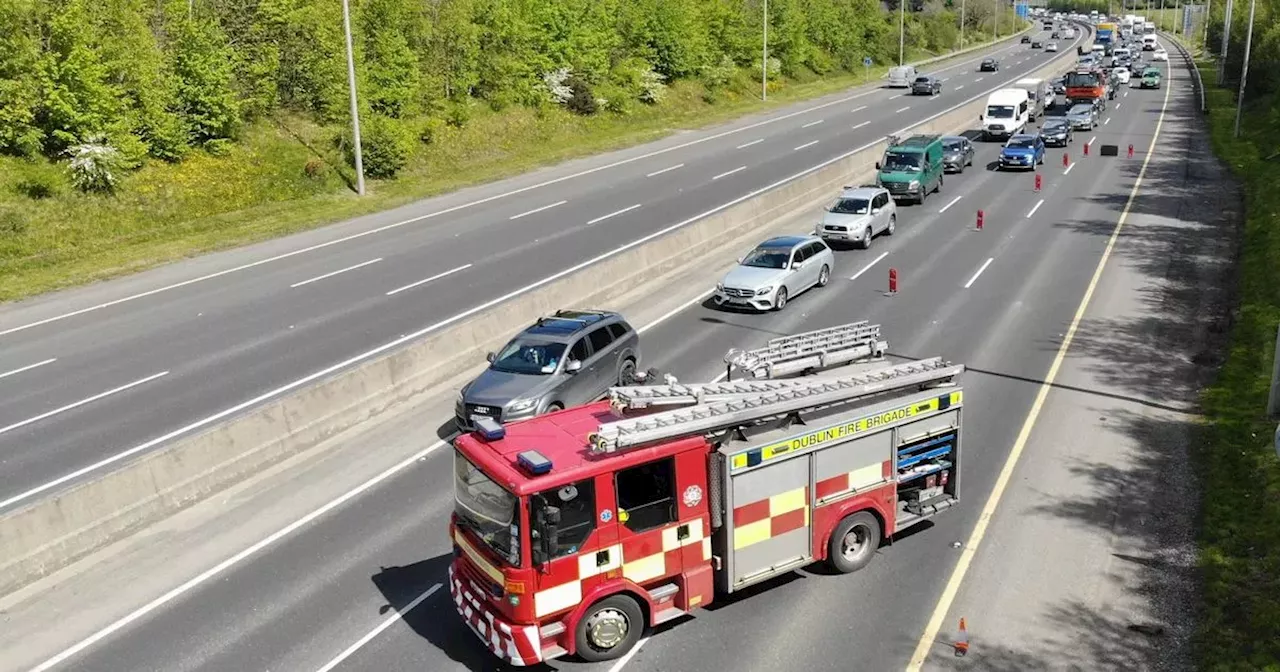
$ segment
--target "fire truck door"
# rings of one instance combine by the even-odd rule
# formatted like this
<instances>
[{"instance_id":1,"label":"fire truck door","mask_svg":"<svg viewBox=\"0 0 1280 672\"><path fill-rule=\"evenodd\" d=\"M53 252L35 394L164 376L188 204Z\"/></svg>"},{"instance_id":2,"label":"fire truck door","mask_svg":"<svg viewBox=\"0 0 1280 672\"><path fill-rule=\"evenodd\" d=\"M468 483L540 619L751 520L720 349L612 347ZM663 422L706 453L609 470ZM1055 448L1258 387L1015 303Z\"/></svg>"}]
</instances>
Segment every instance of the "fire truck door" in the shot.
<instances>
[{"instance_id":1,"label":"fire truck door","mask_svg":"<svg viewBox=\"0 0 1280 672\"><path fill-rule=\"evenodd\" d=\"M694 507L682 504L681 480L677 475L677 457L668 457L621 470L615 476L618 513L618 533L623 552L623 576L646 589L684 572L684 550L689 547L700 549L704 535L704 519L700 516L706 512L704 485L700 486Z\"/></svg>"},{"instance_id":2,"label":"fire truck door","mask_svg":"<svg viewBox=\"0 0 1280 672\"><path fill-rule=\"evenodd\" d=\"M548 556L536 558L540 561L535 577L534 610L538 619L558 613L578 605L600 577L620 566L620 550L612 546L614 526L600 522L596 507L607 507L612 498L610 479L606 476L590 478L539 493L531 498L531 515L540 507L551 506L560 510L554 545L549 543Z\"/></svg>"}]
</instances>

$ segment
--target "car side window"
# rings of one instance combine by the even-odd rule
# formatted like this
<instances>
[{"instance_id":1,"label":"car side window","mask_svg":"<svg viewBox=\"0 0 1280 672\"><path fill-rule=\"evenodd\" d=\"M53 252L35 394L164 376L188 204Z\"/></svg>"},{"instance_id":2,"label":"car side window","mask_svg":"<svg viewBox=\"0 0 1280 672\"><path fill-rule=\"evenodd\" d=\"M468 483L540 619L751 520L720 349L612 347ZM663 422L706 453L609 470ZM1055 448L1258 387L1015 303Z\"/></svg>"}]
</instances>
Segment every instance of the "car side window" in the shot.
<instances>
[{"instance_id":1,"label":"car side window","mask_svg":"<svg viewBox=\"0 0 1280 672\"><path fill-rule=\"evenodd\" d=\"M551 554L551 560L576 554L596 526L595 483L589 478L584 480L540 493L531 498L531 518L539 505L544 504L559 508L560 512L560 522L557 528L557 540Z\"/></svg>"},{"instance_id":2,"label":"car side window","mask_svg":"<svg viewBox=\"0 0 1280 672\"><path fill-rule=\"evenodd\" d=\"M793 262L796 263L802 262L809 257L808 246L802 246L795 249L793 253Z\"/></svg>"},{"instance_id":3,"label":"car side window","mask_svg":"<svg viewBox=\"0 0 1280 672\"><path fill-rule=\"evenodd\" d=\"M816 241L811 244L811 252L810 256L815 256L819 255L829 248L821 241Z\"/></svg>"},{"instance_id":4,"label":"car side window","mask_svg":"<svg viewBox=\"0 0 1280 672\"><path fill-rule=\"evenodd\" d=\"M587 338L580 338L570 349L569 359L581 362L585 362L590 355Z\"/></svg>"},{"instance_id":5,"label":"car side window","mask_svg":"<svg viewBox=\"0 0 1280 672\"><path fill-rule=\"evenodd\" d=\"M588 337L594 353L602 353L614 340L607 327L608 326L602 326L591 332Z\"/></svg>"},{"instance_id":6,"label":"car side window","mask_svg":"<svg viewBox=\"0 0 1280 672\"><path fill-rule=\"evenodd\" d=\"M622 338L629 332L628 326L625 323L617 322L609 325L609 330L615 341Z\"/></svg>"},{"instance_id":7,"label":"car side window","mask_svg":"<svg viewBox=\"0 0 1280 672\"><path fill-rule=\"evenodd\" d=\"M668 524L676 520L674 458L668 458L617 472L615 484L619 522L633 532L641 532Z\"/></svg>"}]
</instances>

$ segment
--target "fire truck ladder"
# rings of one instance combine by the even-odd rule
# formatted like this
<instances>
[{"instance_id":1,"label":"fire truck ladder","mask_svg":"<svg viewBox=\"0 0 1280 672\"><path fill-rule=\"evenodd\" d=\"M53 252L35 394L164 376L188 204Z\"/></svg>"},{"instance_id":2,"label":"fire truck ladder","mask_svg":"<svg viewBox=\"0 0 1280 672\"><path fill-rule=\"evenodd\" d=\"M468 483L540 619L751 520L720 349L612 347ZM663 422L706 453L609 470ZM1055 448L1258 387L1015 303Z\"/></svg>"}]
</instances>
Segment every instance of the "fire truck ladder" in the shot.
<instances>
[{"instance_id":1,"label":"fire truck ladder","mask_svg":"<svg viewBox=\"0 0 1280 672\"><path fill-rule=\"evenodd\" d=\"M880 325L871 325L866 320L853 323L772 339L764 347L748 351L730 350L724 360L727 366L726 377L730 379L735 368L755 378L772 378L817 368L826 368L859 360L883 357L889 344L880 338Z\"/></svg>"},{"instance_id":2,"label":"fire truck ladder","mask_svg":"<svg viewBox=\"0 0 1280 672\"><path fill-rule=\"evenodd\" d=\"M699 434L720 432L750 425L808 410L910 388L924 388L948 383L965 370L963 365L952 365L938 357L895 365L856 374L817 376L787 380L744 381L697 385L649 386L641 388L613 388L610 398L616 411L645 408L657 403L694 405L603 424L589 438L591 450L596 453L609 453L628 447Z\"/></svg>"}]
</instances>

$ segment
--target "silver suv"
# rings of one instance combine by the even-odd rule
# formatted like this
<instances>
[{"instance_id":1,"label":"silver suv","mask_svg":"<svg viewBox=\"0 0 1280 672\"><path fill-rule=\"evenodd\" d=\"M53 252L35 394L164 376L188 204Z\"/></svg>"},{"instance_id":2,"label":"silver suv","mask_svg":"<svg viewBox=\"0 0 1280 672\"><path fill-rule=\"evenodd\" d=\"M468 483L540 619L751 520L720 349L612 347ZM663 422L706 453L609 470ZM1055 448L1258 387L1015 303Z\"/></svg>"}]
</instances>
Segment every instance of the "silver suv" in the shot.
<instances>
[{"instance_id":1,"label":"silver suv","mask_svg":"<svg viewBox=\"0 0 1280 672\"><path fill-rule=\"evenodd\" d=\"M857 187L846 187L838 197L827 208L820 223L815 228L815 234L830 244L843 243L857 243L862 249L870 248L873 236L883 233L891 236L896 229L896 205L886 188L868 185Z\"/></svg>"},{"instance_id":2,"label":"silver suv","mask_svg":"<svg viewBox=\"0 0 1280 672\"><path fill-rule=\"evenodd\" d=\"M460 390L455 408L456 424L461 431L474 431L476 418L489 417L504 423L590 402L602 397L610 387L632 383L640 360L638 334L619 313L588 310L563 310L550 317L544 317L525 329L497 352L488 354L489 368Z\"/></svg>"}]
</instances>

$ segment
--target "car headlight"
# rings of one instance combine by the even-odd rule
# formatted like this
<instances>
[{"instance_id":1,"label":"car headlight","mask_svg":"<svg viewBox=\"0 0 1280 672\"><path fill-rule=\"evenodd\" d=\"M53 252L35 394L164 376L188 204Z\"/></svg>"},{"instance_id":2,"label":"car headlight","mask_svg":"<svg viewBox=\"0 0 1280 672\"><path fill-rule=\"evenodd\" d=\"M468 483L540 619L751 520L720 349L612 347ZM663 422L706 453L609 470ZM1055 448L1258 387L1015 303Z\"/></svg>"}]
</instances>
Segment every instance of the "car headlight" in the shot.
<instances>
[{"instance_id":1,"label":"car headlight","mask_svg":"<svg viewBox=\"0 0 1280 672\"><path fill-rule=\"evenodd\" d=\"M715 287L717 291L722 291L724 290L724 286L722 282L717 282Z\"/></svg>"},{"instance_id":2,"label":"car headlight","mask_svg":"<svg viewBox=\"0 0 1280 672\"><path fill-rule=\"evenodd\" d=\"M510 403L508 407L511 412L521 412L529 410L536 405L537 399L519 399L521 400L516 400Z\"/></svg>"},{"instance_id":3,"label":"car headlight","mask_svg":"<svg viewBox=\"0 0 1280 672\"><path fill-rule=\"evenodd\" d=\"M773 288L772 286L767 286L757 290L756 293L757 296L763 296L768 294L772 292Z\"/></svg>"},{"instance_id":4,"label":"car headlight","mask_svg":"<svg viewBox=\"0 0 1280 672\"><path fill-rule=\"evenodd\" d=\"M909 189L915 189L919 188L920 184L918 180L913 180L908 184Z\"/></svg>"}]
</instances>

